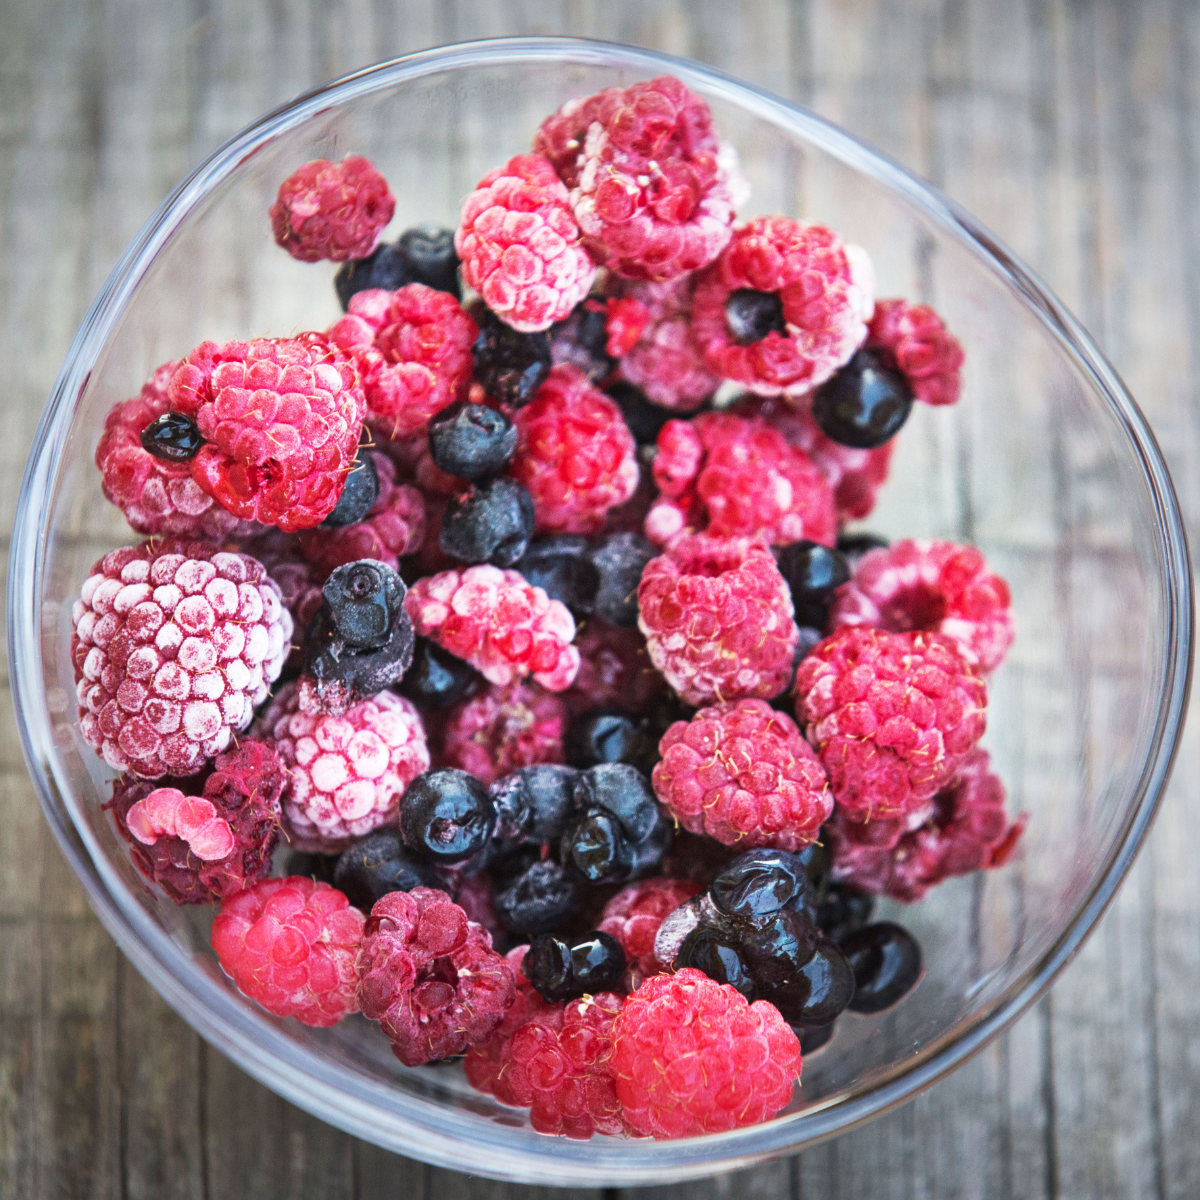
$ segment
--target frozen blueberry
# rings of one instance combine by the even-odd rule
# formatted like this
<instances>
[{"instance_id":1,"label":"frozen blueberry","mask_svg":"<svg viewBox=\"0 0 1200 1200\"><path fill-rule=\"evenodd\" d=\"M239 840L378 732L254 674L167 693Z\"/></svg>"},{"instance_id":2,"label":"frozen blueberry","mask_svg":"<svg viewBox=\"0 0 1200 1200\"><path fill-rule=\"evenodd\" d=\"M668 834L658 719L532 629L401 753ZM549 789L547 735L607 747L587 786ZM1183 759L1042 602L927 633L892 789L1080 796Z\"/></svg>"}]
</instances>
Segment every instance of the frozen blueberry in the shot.
<instances>
[{"instance_id":1,"label":"frozen blueberry","mask_svg":"<svg viewBox=\"0 0 1200 1200\"><path fill-rule=\"evenodd\" d=\"M871 550L879 548L887 548L889 544L888 540L880 536L866 532L860 533L844 533L839 536L837 542L837 549L845 558L851 570L854 571L862 557Z\"/></svg>"},{"instance_id":2,"label":"frozen blueberry","mask_svg":"<svg viewBox=\"0 0 1200 1200\"><path fill-rule=\"evenodd\" d=\"M603 302L587 297L565 319L551 326L549 333L552 353L555 363L568 363L575 366L591 380L601 380L613 373L617 361L607 354L607 309Z\"/></svg>"},{"instance_id":3,"label":"frozen blueberry","mask_svg":"<svg viewBox=\"0 0 1200 1200\"><path fill-rule=\"evenodd\" d=\"M670 841L670 825L664 818L644 775L628 763L601 764L580 773L575 790L575 804L578 814L565 828L560 845L560 856L563 862L593 884L621 882L642 876L658 866Z\"/></svg>"},{"instance_id":4,"label":"frozen blueberry","mask_svg":"<svg viewBox=\"0 0 1200 1200\"><path fill-rule=\"evenodd\" d=\"M829 1043L834 1035L836 1028L836 1023L832 1022L822 1026L810 1026L796 1025L794 1030L799 1038L802 1056L806 1058Z\"/></svg>"},{"instance_id":5,"label":"frozen blueberry","mask_svg":"<svg viewBox=\"0 0 1200 1200\"><path fill-rule=\"evenodd\" d=\"M435 415L429 430L430 454L436 466L448 474L475 481L498 474L512 458L517 445L518 435L516 427L501 413L489 407L459 400Z\"/></svg>"},{"instance_id":6,"label":"frozen blueberry","mask_svg":"<svg viewBox=\"0 0 1200 1200\"><path fill-rule=\"evenodd\" d=\"M731 985L752 1002L758 998L757 986L741 956L737 935L724 928L701 923L686 936L674 960L674 968L690 967L700 970L717 982Z\"/></svg>"},{"instance_id":7,"label":"frozen blueberry","mask_svg":"<svg viewBox=\"0 0 1200 1200\"><path fill-rule=\"evenodd\" d=\"M547 333L520 333L504 323L481 301L471 305L470 312L479 326L479 333L473 348L476 379L491 397L512 407L520 407L528 402L548 376L551 368L551 351Z\"/></svg>"},{"instance_id":8,"label":"frozen blueberry","mask_svg":"<svg viewBox=\"0 0 1200 1200\"><path fill-rule=\"evenodd\" d=\"M617 627L632 628L638 624L638 586L645 567L660 552L649 541L632 532L619 532L601 539L592 550L591 559L599 573L599 587L592 602L591 614Z\"/></svg>"},{"instance_id":9,"label":"frozen blueberry","mask_svg":"<svg viewBox=\"0 0 1200 1200\"><path fill-rule=\"evenodd\" d=\"M820 429L834 442L861 449L871 449L883 445L898 432L910 415L914 395L903 374L894 368L882 352L864 346L845 365L817 390L812 407L813 416Z\"/></svg>"},{"instance_id":10,"label":"frozen blueberry","mask_svg":"<svg viewBox=\"0 0 1200 1200\"><path fill-rule=\"evenodd\" d=\"M538 859L493 897L493 905L499 917L511 931L532 936L557 930L579 911L583 893L579 882L556 862Z\"/></svg>"},{"instance_id":11,"label":"frozen blueberry","mask_svg":"<svg viewBox=\"0 0 1200 1200\"><path fill-rule=\"evenodd\" d=\"M744 346L760 341L773 331L786 336L788 332L781 299L777 294L746 288L734 290L729 296L725 304L726 322L732 337Z\"/></svg>"},{"instance_id":12,"label":"frozen blueberry","mask_svg":"<svg viewBox=\"0 0 1200 1200\"><path fill-rule=\"evenodd\" d=\"M790 589L795 609L795 619L798 625L821 629L827 624L830 605L836 589L850 580L851 571L843 555L838 551L812 541L799 541L773 549L779 569Z\"/></svg>"},{"instance_id":13,"label":"frozen blueberry","mask_svg":"<svg viewBox=\"0 0 1200 1200\"><path fill-rule=\"evenodd\" d=\"M604 708L576 716L568 728L565 749L567 761L577 768L587 768L603 763L625 762L648 774L658 759L657 747L659 738L655 737L646 719L633 717L615 708Z\"/></svg>"},{"instance_id":14,"label":"frozen blueberry","mask_svg":"<svg viewBox=\"0 0 1200 1200\"><path fill-rule=\"evenodd\" d=\"M554 535L532 540L516 567L531 585L542 588L550 598L559 600L577 614L589 614L600 586L600 571L590 557L591 547L587 539L577 535Z\"/></svg>"},{"instance_id":15,"label":"frozen blueberry","mask_svg":"<svg viewBox=\"0 0 1200 1200\"><path fill-rule=\"evenodd\" d=\"M657 406L648 400L643 392L628 382L619 381L606 387L606 393L620 408L631 434L639 445L654 445L663 426L677 415L670 411Z\"/></svg>"},{"instance_id":16,"label":"frozen blueberry","mask_svg":"<svg viewBox=\"0 0 1200 1200\"><path fill-rule=\"evenodd\" d=\"M483 677L470 665L428 639L416 637L412 662L398 685L398 691L423 709L440 711L453 706L473 693L483 681Z\"/></svg>"},{"instance_id":17,"label":"frozen blueberry","mask_svg":"<svg viewBox=\"0 0 1200 1200\"><path fill-rule=\"evenodd\" d=\"M795 1025L824 1025L830 1023L849 1005L854 994L854 973L837 945L818 933L812 952L797 968L767 986L759 981L759 997L773 1003L788 1022ZM759 964L751 959L751 969L758 981Z\"/></svg>"},{"instance_id":18,"label":"frozen blueberry","mask_svg":"<svg viewBox=\"0 0 1200 1200\"><path fill-rule=\"evenodd\" d=\"M540 764L522 768L492 784L489 790L497 815L495 837L506 840L529 838L539 843L555 842L561 837L573 807L578 772L570 767L553 764Z\"/></svg>"},{"instance_id":19,"label":"frozen blueberry","mask_svg":"<svg viewBox=\"0 0 1200 1200\"><path fill-rule=\"evenodd\" d=\"M890 922L878 922L847 934L840 944L853 972L857 990L848 1006L855 1012L870 1014L886 1010L906 995L919 983L922 973L922 957L918 943L905 929Z\"/></svg>"},{"instance_id":20,"label":"frozen blueberry","mask_svg":"<svg viewBox=\"0 0 1200 1200\"><path fill-rule=\"evenodd\" d=\"M141 446L152 455L167 462L184 462L194 458L205 442L195 422L189 417L181 413L167 412L150 422L140 433Z\"/></svg>"},{"instance_id":21,"label":"frozen blueberry","mask_svg":"<svg viewBox=\"0 0 1200 1200\"><path fill-rule=\"evenodd\" d=\"M332 883L347 896L351 904L368 914L376 901L392 891L409 891L416 887L438 887L441 883L431 866L405 847L397 828L385 827L366 835L349 847L337 858Z\"/></svg>"},{"instance_id":22,"label":"frozen blueberry","mask_svg":"<svg viewBox=\"0 0 1200 1200\"><path fill-rule=\"evenodd\" d=\"M802 902L807 885L807 878L803 863L798 856L778 849L762 848L742 854L727 865L713 880L709 891L718 909L730 916L750 920L769 916L798 901Z\"/></svg>"},{"instance_id":23,"label":"frozen blueberry","mask_svg":"<svg viewBox=\"0 0 1200 1200\"><path fill-rule=\"evenodd\" d=\"M453 243L454 231L430 226L419 226L405 232L395 244L382 243L367 257L346 262L335 275L335 289L343 309L347 309L351 298L357 292L370 289L394 291L411 283L418 282L461 298L461 291L458 279L458 260Z\"/></svg>"},{"instance_id":24,"label":"frozen blueberry","mask_svg":"<svg viewBox=\"0 0 1200 1200\"><path fill-rule=\"evenodd\" d=\"M495 826L496 813L486 787L475 777L464 771L449 768L425 773L416 778L405 791L400 803L399 820L401 834L406 845L435 862L446 864L461 862L473 856L487 845Z\"/></svg>"},{"instance_id":25,"label":"frozen blueberry","mask_svg":"<svg viewBox=\"0 0 1200 1200\"><path fill-rule=\"evenodd\" d=\"M564 939L546 933L534 938L522 964L522 973L547 1002L566 1001L585 995L611 990L619 986L626 966L625 954L619 943L607 933L594 931L579 938Z\"/></svg>"},{"instance_id":26,"label":"frozen blueberry","mask_svg":"<svg viewBox=\"0 0 1200 1200\"><path fill-rule=\"evenodd\" d=\"M359 523L364 520L378 498L379 486L378 474L373 458L360 447L354 464L346 478L342 493L335 507L323 521L322 526L337 528Z\"/></svg>"},{"instance_id":27,"label":"frozen blueberry","mask_svg":"<svg viewBox=\"0 0 1200 1200\"><path fill-rule=\"evenodd\" d=\"M329 576L322 588L322 596L340 638L349 645L362 648L378 648L385 644L397 620L403 614L403 602L407 589L397 573L378 561L363 559L336 568Z\"/></svg>"},{"instance_id":28,"label":"frozen blueberry","mask_svg":"<svg viewBox=\"0 0 1200 1200\"><path fill-rule=\"evenodd\" d=\"M533 531L535 516L533 500L526 488L512 479L496 477L477 485L449 502L442 521L439 544L445 552L468 563L488 563L505 568L514 566L524 554Z\"/></svg>"}]
</instances>

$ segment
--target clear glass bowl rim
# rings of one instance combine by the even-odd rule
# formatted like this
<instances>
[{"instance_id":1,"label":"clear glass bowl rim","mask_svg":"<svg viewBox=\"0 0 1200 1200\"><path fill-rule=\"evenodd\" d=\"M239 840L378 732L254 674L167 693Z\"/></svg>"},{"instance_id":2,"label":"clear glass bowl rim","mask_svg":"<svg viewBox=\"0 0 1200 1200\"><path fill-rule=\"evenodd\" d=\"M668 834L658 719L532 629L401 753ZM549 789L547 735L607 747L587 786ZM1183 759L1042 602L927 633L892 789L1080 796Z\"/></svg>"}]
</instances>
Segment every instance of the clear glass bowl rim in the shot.
<instances>
[{"instance_id":1,"label":"clear glass bowl rim","mask_svg":"<svg viewBox=\"0 0 1200 1200\"><path fill-rule=\"evenodd\" d=\"M23 752L47 820L100 920L141 974L196 1031L274 1092L347 1132L431 1164L524 1183L579 1186L653 1184L699 1177L787 1155L860 1125L929 1087L987 1044L1039 998L1078 951L1116 893L1152 821L1170 773L1186 712L1192 670L1194 602L1187 540L1176 494L1152 430L1118 376L1064 305L999 240L935 188L883 154L801 107L705 65L646 49L593 40L543 37L494 39L440 47L380 63L308 92L261 118L218 148L163 201L118 261L77 332L46 404L22 482L9 561L7 632L12 691ZM801 1117L719 1135L664 1143L543 1138L531 1149L511 1145L503 1127L429 1108L420 1098L377 1085L349 1087L335 1066L290 1042L238 1006L131 898L108 867L58 766L43 681L41 648L42 570L49 538L49 499L79 399L105 342L147 267L194 206L273 137L338 104L436 72L546 60L673 74L721 95L898 193L941 230L967 247L1018 294L1114 415L1139 463L1157 513L1155 548L1165 584L1164 686L1146 761L1107 860L1054 945L991 1006L975 1014L876 1084L806 1111Z\"/></svg>"}]
</instances>

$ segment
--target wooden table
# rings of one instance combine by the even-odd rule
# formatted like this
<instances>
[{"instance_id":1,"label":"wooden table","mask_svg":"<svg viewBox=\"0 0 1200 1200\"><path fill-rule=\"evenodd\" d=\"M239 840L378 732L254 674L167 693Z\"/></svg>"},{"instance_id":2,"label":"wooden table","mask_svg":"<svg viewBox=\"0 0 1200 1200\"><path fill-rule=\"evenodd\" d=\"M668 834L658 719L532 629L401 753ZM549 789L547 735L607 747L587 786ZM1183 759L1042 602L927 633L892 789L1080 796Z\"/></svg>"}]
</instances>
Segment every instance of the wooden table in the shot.
<instances>
[{"instance_id":1,"label":"wooden table","mask_svg":"<svg viewBox=\"0 0 1200 1200\"><path fill-rule=\"evenodd\" d=\"M176 180L244 122L311 85L369 63L435 44L509 33L569 33L644 44L708 61L816 108L930 178L984 221L1047 278L1109 353L1157 429L1190 523L1200 516L1200 392L1191 379L1200 315L1200 9L1180 2L929 0L451 0L425 5L394 0L190 0L3 1L0 5L0 375L4 389L0 463L0 529L11 528L21 470L45 396L82 314L125 244ZM0 1197L295 1198L516 1196L520 1190L425 1167L357 1142L277 1099L201 1042L142 982L92 916L41 817L22 762L5 685L0 759ZM1116 905L1050 996L970 1064L896 1114L793 1160L688 1187L687 1195L840 1200L903 1198L1197 1197L1200 1193L1200 870L1200 819L1190 797L1200 754L1193 722L1157 825Z\"/></svg>"}]
</instances>

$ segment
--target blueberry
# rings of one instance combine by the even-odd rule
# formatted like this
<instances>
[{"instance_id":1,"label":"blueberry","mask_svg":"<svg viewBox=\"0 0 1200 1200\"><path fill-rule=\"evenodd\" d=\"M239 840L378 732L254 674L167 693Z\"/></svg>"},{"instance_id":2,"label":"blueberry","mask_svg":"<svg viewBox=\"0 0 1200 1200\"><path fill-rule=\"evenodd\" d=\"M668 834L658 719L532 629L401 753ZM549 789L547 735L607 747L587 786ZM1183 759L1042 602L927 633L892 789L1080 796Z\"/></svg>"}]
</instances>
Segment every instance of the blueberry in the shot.
<instances>
[{"instance_id":1,"label":"blueberry","mask_svg":"<svg viewBox=\"0 0 1200 1200\"><path fill-rule=\"evenodd\" d=\"M760 997L774 1003L786 1021L794 1025L809 1026L822 1026L830 1023L851 1004L855 989L855 976L846 958L835 943L819 935L813 953L800 967L785 980L772 987L760 987Z\"/></svg>"},{"instance_id":2,"label":"blueberry","mask_svg":"<svg viewBox=\"0 0 1200 1200\"><path fill-rule=\"evenodd\" d=\"M343 309L347 309L351 298L356 292L377 288L392 292L411 283L419 282L461 298L458 276L458 259L453 246L453 231L430 226L422 226L406 231L395 244L381 244L366 258L346 262L335 275L335 289Z\"/></svg>"},{"instance_id":3,"label":"blueberry","mask_svg":"<svg viewBox=\"0 0 1200 1200\"><path fill-rule=\"evenodd\" d=\"M820 885L828 876L832 861L830 852L826 843L817 840L797 851L795 855L802 865L812 886Z\"/></svg>"},{"instance_id":4,"label":"blueberry","mask_svg":"<svg viewBox=\"0 0 1200 1200\"><path fill-rule=\"evenodd\" d=\"M820 429L834 442L861 449L870 449L883 445L897 433L908 418L913 405L913 393L904 375L894 368L882 352L871 348L861 348L836 374L817 390L813 403L812 414Z\"/></svg>"},{"instance_id":5,"label":"blueberry","mask_svg":"<svg viewBox=\"0 0 1200 1200\"><path fill-rule=\"evenodd\" d=\"M922 973L922 956L918 943L905 929L890 922L879 922L851 932L841 940L841 948L852 968L856 986L855 995L848 1005L852 1011L868 1014L880 1012L898 1002L919 983Z\"/></svg>"},{"instance_id":6,"label":"blueberry","mask_svg":"<svg viewBox=\"0 0 1200 1200\"><path fill-rule=\"evenodd\" d=\"M700 923L684 940L673 962L674 968L691 967L702 971L714 981L731 985L752 1002L758 998L757 986L741 956L737 937L722 928Z\"/></svg>"},{"instance_id":7,"label":"blueberry","mask_svg":"<svg viewBox=\"0 0 1200 1200\"><path fill-rule=\"evenodd\" d=\"M311 878L319 882L333 883L335 867L339 856L293 851L287 857L284 870L286 876L301 876Z\"/></svg>"},{"instance_id":8,"label":"blueberry","mask_svg":"<svg viewBox=\"0 0 1200 1200\"><path fill-rule=\"evenodd\" d=\"M630 431L636 442L642 445L655 445L662 427L677 415L652 403L640 389L625 381L617 381L606 388L606 393L619 407Z\"/></svg>"},{"instance_id":9,"label":"blueberry","mask_svg":"<svg viewBox=\"0 0 1200 1200\"><path fill-rule=\"evenodd\" d=\"M483 405L459 401L448 406L435 416L430 426L429 439L431 456L435 465L448 474L474 481L498 474L511 459L516 449L518 437L517 428L501 412Z\"/></svg>"},{"instance_id":10,"label":"blueberry","mask_svg":"<svg viewBox=\"0 0 1200 1200\"><path fill-rule=\"evenodd\" d=\"M584 995L611 990L620 984L626 965L625 953L619 943L607 933L593 931L580 938L562 939L546 933L534 938L522 964L522 972L542 997L549 1002L572 1000Z\"/></svg>"},{"instance_id":11,"label":"blueberry","mask_svg":"<svg viewBox=\"0 0 1200 1200\"><path fill-rule=\"evenodd\" d=\"M796 1026L795 1031L799 1037L802 1056L806 1058L829 1043L834 1035L836 1028L835 1022L819 1026Z\"/></svg>"},{"instance_id":12,"label":"blueberry","mask_svg":"<svg viewBox=\"0 0 1200 1200\"><path fill-rule=\"evenodd\" d=\"M616 367L616 360L607 354L607 310L603 302L589 298L579 303L565 319L551 326L549 333L554 361L573 364L591 380L600 380L611 374Z\"/></svg>"},{"instance_id":13,"label":"blueberry","mask_svg":"<svg viewBox=\"0 0 1200 1200\"><path fill-rule=\"evenodd\" d=\"M403 603L407 588L397 574L382 563L368 558L337 567L329 576L322 588L322 597L328 608L339 637L350 646L374 649L384 645L403 610Z\"/></svg>"},{"instance_id":14,"label":"blueberry","mask_svg":"<svg viewBox=\"0 0 1200 1200\"><path fill-rule=\"evenodd\" d=\"M761 997L771 999L775 993L785 993L796 977L798 972L813 955L819 940L819 931L806 913L784 908L767 918L730 923L739 931L739 945L742 956L760 991Z\"/></svg>"},{"instance_id":15,"label":"blueberry","mask_svg":"<svg viewBox=\"0 0 1200 1200\"><path fill-rule=\"evenodd\" d=\"M777 849L756 849L743 854L728 864L713 880L710 890L713 901L719 910L733 917L749 920L766 917L778 912L798 899L802 902L807 885L807 879L803 863L796 855Z\"/></svg>"},{"instance_id":16,"label":"blueberry","mask_svg":"<svg viewBox=\"0 0 1200 1200\"><path fill-rule=\"evenodd\" d=\"M535 515L532 497L520 483L504 477L497 477L477 485L449 502L442 521L439 543L443 551L468 563L488 563L505 568L514 566L524 554L533 531Z\"/></svg>"},{"instance_id":17,"label":"blueberry","mask_svg":"<svg viewBox=\"0 0 1200 1200\"><path fill-rule=\"evenodd\" d=\"M625 762L647 773L658 759L656 738L649 728L649 722L612 708L605 708L581 714L573 719L568 729L565 745L566 758L571 765L580 768L587 768L603 763Z\"/></svg>"},{"instance_id":18,"label":"blueberry","mask_svg":"<svg viewBox=\"0 0 1200 1200\"><path fill-rule=\"evenodd\" d=\"M827 623L830 604L837 588L849 581L852 573L843 555L838 551L812 541L800 541L774 548L777 565L791 592L797 624L822 629Z\"/></svg>"},{"instance_id":19,"label":"blueberry","mask_svg":"<svg viewBox=\"0 0 1200 1200\"><path fill-rule=\"evenodd\" d=\"M777 294L746 288L734 290L729 296L725 304L726 323L733 338L743 345L749 345L761 340L773 331L786 336L788 331L781 299Z\"/></svg>"},{"instance_id":20,"label":"blueberry","mask_svg":"<svg viewBox=\"0 0 1200 1200\"><path fill-rule=\"evenodd\" d=\"M824 889L817 904L815 918L822 931L840 944L849 934L867 925L871 918L875 905L874 897L843 884L830 883Z\"/></svg>"},{"instance_id":21,"label":"blueberry","mask_svg":"<svg viewBox=\"0 0 1200 1200\"><path fill-rule=\"evenodd\" d=\"M671 827L661 814L656 812L651 828L644 838L634 841L617 817L601 808L593 808L580 815L566 827L561 840L560 853L563 862L589 882L595 884L619 883L645 876L658 868L669 844Z\"/></svg>"},{"instance_id":22,"label":"blueberry","mask_svg":"<svg viewBox=\"0 0 1200 1200\"><path fill-rule=\"evenodd\" d=\"M874 549L886 549L889 545L888 540L880 536L866 532L861 533L842 533L837 540L837 549L843 554L852 572L856 569L858 563L865 554Z\"/></svg>"},{"instance_id":23,"label":"blueberry","mask_svg":"<svg viewBox=\"0 0 1200 1200\"><path fill-rule=\"evenodd\" d=\"M337 858L332 883L347 896L351 904L368 914L375 902L392 891L409 891L415 887L439 887L440 881L430 865L404 846L399 831L393 827L385 827L365 835L348 848Z\"/></svg>"},{"instance_id":24,"label":"blueberry","mask_svg":"<svg viewBox=\"0 0 1200 1200\"><path fill-rule=\"evenodd\" d=\"M631 842L639 842L653 831L660 813L655 795L646 777L633 766L623 763L605 763L579 773L575 789L575 803L580 810L603 810L617 819L624 834Z\"/></svg>"},{"instance_id":25,"label":"blueberry","mask_svg":"<svg viewBox=\"0 0 1200 1200\"><path fill-rule=\"evenodd\" d=\"M423 709L440 711L455 705L473 693L483 681L483 677L470 665L428 639L417 637L415 641L413 659L398 686L398 691Z\"/></svg>"},{"instance_id":26,"label":"blueberry","mask_svg":"<svg viewBox=\"0 0 1200 1200\"><path fill-rule=\"evenodd\" d=\"M141 432L140 439L142 447L153 456L168 462L185 462L195 457L204 443L196 423L189 417L181 413L167 412L150 422Z\"/></svg>"},{"instance_id":27,"label":"blueberry","mask_svg":"<svg viewBox=\"0 0 1200 1200\"><path fill-rule=\"evenodd\" d=\"M614 989L620 985L626 966L626 957L623 949L616 939L604 932L594 931L581 938L573 940L571 948L572 973L575 984L580 990L579 994L593 994Z\"/></svg>"},{"instance_id":28,"label":"blueberry","mask_svg":"<svg viewBox=\"0 0 1200 1200\"><path fill-rule=\"evenodd\" d=\"M553 764L540 764L522 768L492 784L489 790L497 815L495 837L508 840L528 837L539 843L550 843L560 839L574 804L574 795L578 772L569 767Z\"/></svg>"},{"instance_id":29,"label":"blueberry","mask_svg":"<svg viewBox=\"0 0 1200 1200\"><path fill-rule=\"evenodd\" d=\"M405 845L434 861L446 864L460 862L473 856L486 846L492 834L496 818L495 810L486 788L478 779L464 771L450 768L423 773L409 785L400 801L399 822Z\"/></svg>"},{"instance_id":30,"label":"blueberry","mask_svg":"<svg viewBox=\"0 0 1200 1200\"><path fill-rule=\"evenodd\" d=\"M342 493L335 507L321 523L323 527L337 528L359 523L364 520L378 498L379 486L378 474L373 458L360 447L354 464L346 478Z\"/></svg>"},{"instance_id":31,"label":"blueberry","mask_svg":"<svg viewBox=\"0 0 1200 1200\"><path fill-rule=\"evenodd\" d=\"M599 573L599 587L592 602L591 614L617 627L634 628L638 620L638 587L643 571L650 560L660 552L647 540L632 532L619 532L601 539L591 552L591 559Z\"/></svg>"},{"instance_id":32,"label":"blueberry","mask_svg":"<svg viewBox=\"0 0 1200 1200\"><path fill-rule=\"evenodd\" d=\"M532 936L556 930L576 914L581 905L582 891L579 882L560 865L550 860L537 860L493 897L493 904L498 916L511 931Z\"/></svg>"},{"instance_id":33,"label":"blueberry","mask_svg":"<svg viewBox=\"0 0 1200 1200\"><path fill-rule=\"evenodd\" d=\"M512 407L520 407L528 402L548 376L551 368L551 351L547 333L520 333L504 323L480 301L469 308L479 327L479 333L473 347L475 378L491 397Z\"/></svg>"},{"instance_id":34,"label":"blueberry","mask_svg":"<svg viewBox=\"0 0 1200 1200\"><path fill-rule=\"evenodd\" d=\"M515 566L531 585L542 588L550 598L559 600L575 613L588 614L600 587L600 571L590 557L590 544L586 538L576 535L557 535L538 538L530 542L524 556Z\"/></svg>"}]
</instances>

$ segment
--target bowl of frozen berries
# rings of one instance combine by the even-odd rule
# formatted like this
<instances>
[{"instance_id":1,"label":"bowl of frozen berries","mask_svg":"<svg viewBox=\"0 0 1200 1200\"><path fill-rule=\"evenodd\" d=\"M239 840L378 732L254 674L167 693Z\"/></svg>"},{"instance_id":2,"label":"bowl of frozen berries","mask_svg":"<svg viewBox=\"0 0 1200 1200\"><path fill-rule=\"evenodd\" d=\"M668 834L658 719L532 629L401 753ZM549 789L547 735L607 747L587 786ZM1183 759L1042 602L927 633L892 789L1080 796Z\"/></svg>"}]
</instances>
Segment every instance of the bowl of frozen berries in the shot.
<instances>
[{"instance_id":1,"label":"bowl of frozen berries","mask_svg":"<svg viewBox=\"0 0 1200 1200\"><path fill-rule=\"evenodd\" d=\"M697 65L626 47L538 38L443 48L391 62L299 98L225 144L166 201L124 256L83 324L48 403L24 482L10 560L9 657L25 751L48 818L103 921L140 971L200 1033L279 1093L343 1128L405 1154L499 1178L593 1186L690 1178L796 1150L898 1104L964 1061L1040 995L1094 925L1129 866L1164 788L1185 708L1193 614L1186 546L1173 490L1151 432L1120 382L1073 319L985 230L922 182L812 114Z\"/></svg>"}]
</instances>

